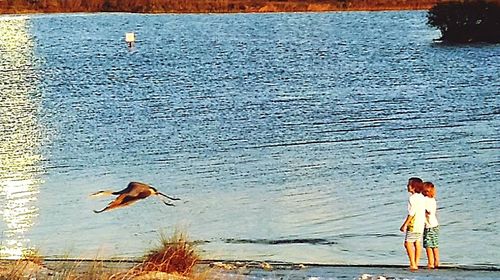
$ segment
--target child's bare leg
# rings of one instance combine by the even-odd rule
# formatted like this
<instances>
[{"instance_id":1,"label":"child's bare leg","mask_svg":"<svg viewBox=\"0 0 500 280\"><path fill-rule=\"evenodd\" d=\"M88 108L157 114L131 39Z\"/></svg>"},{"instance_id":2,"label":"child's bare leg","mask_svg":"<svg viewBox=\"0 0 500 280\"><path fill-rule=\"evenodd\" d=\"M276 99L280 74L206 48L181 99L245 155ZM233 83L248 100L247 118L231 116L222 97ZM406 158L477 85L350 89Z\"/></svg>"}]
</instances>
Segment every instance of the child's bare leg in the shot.
<instances>
[{"instance_id":1,"label":"child's bare leg","mask_svg":"<svg viewBox=\"0 0 500 280\"><path fill-rule=\"evenodd\" d=\"M414 241L415 251L415 265L414 269L418 269L419 262L422 250L420 241L416 241L415 243Z\"/></svg>"},{"instance_id":2,"label":"child's bare leg","mask_svg":"<svg viewBox=\"0 0 500 280\"><path fill-rule=\"evenodd\" d=\"M435 266L435 258L433 248L431 248L427 247L426 250L427 255L428 263L427 267L430 268L434 268Z\"/></svg>"},{"instance_id":3,"label":"child's bare leg","mask_svg":"<svg viewBox=\"0 0 500 280\"><path fill-rule=\"evenodd\" d=\"M439 248L435 247L437 248L432 248L433 253L434 257L434 264L435 268L439 267L440 263L439 252Z\"/></svg>"},{"instance_id":4,"label":"child's bare leg","mask_svg":"<svg viewBox=\"0 0 500 280\"><path fill-rule=\"evenodd\" d=\"M407 252L407 254L409 258L410 265L410 269L415 269L415 256L414 243L409 242L405 241L404 244L404 246Z\"/></svg>"}]
</instances>

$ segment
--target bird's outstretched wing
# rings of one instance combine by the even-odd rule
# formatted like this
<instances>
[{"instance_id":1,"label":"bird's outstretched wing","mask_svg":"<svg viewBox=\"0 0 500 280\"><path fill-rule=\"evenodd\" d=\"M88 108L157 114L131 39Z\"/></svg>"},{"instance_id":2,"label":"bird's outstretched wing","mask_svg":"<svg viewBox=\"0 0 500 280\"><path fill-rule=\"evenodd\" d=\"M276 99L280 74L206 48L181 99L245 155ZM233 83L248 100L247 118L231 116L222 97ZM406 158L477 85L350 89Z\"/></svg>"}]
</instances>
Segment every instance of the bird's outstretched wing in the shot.
<instances>
[{"instance_id":1,"label":"bird's outstretched wing","mask_svg":"<svg viewBox=\"0 0 500 280\"><path fill-rule=\"evenodd\" d=\"M141 199L142 199L142 197L132 196L125 194L121 194L123 195L120 195L114 200L107 205L104 209L100 210L94 210L95 213L99 213L116 208L123 207L130 205Z\"/></svg>"}]
</instances>

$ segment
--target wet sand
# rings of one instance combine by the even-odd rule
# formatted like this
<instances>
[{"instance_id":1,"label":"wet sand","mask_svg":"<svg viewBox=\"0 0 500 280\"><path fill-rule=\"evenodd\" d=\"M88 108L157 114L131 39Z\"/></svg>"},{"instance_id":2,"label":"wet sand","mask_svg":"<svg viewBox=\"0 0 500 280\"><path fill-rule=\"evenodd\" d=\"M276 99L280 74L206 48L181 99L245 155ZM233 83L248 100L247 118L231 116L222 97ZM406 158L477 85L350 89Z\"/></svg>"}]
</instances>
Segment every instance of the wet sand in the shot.
<instances>
[{"instance_id":1,"label":"wet sand","mask_svg":"<svg viewBox=\"0 0 500 280\"><path fill-rule=\"evenodd\" d=\"M245 279L364 279L368 280L375 279L383 280L384 279L436 279L440 280L457 279L468 279L487 280L500 279L500 268L490 267L486 266L482 267L478 266L471 267L447 265L440 268L431 270L423 267L416 271L410 271L406 266L400 265L346 265L324 264L307 264L285 263L277 263L269 262L270 269L263 268L258 262L250 262L246 270L238 270L240 269L221 271L220 274L242 274L246 276Z\"/></svg>"},{"instance_id":2,"label":"wet sand","mask_svg":"<svg viewBox=\"0 0 500 280\"><path fill-rule=\"evenodd\" d=\"M427 279L441 280L462 279L468 279L487 280L500 279L500 271L486 268L475 268L445 267L438 269L430 270L425 268L421 268L417 271L411 271L407 268L402 266L389 266L385 267L377 266L310 266L300 270L289 270L263 271L255 271L250 274L250 279L261 279L265 278L280 279L381 279L379 280L388 279L416 279L420 280Z\"/></svg>"},{"instance_id":3,"label":"wet sand","mask_svg":"<svg viewBox=\"0 0 500 280\"><path fill-rule=\"evenodd\" d=\"M195 267L195 272L205 274L202 279L253 279L361 279L365 280L378 279L396 279L436 279L440 280L457 279L468 279L487 280L500 279L500 268L484 266L444 266L438 269L429 270L423 267L417 271L411 271L404 266L398 265L377 266L363 265L335 265L305 264L278 262L246 261L228 261L206 260L201 262ZM95 279L89 276L91 274L102 276L107 275L114 279L135 279L127 273L141 262L134 260L90 260L68 259L64 260L51 259L43 261L42 266L34 263L27 263L16 266L25 269L21 273L29 279L34 277L38 279L66 279L69 270L74 275L81 275L84 279ZM0 265L0 280L12 274L12 268L16 261L1 260ZM158 274L151 279L186 279L181 277L164 276L166 274ZM107 279L105 277L96 279Z\"/></svg>"}]
</instances>

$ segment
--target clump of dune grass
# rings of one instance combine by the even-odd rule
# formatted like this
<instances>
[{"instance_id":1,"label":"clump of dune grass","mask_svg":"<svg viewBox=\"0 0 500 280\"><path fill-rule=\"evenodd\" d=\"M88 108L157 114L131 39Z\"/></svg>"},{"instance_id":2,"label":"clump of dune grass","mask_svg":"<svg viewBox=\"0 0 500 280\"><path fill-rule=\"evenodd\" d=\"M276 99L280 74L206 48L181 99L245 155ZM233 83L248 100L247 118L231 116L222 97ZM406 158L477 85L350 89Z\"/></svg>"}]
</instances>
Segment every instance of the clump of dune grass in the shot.
<instances>
[{"instance_id":1,"label":"clump of dune grass","mask_svg":"<svg viewBox=\"0 0 500 280\"><path fill-rule=\"evenodd\" d=\"M22 256L16 260L0 260L0 280L24 280L28 279L49 280L107 280L112 279L123 280L132 278L116 277L122 275L121 271L130 269L125 265L121 268L118 262L111 267L106 265L106 261L102 261L97 259L93 260L85 260L71 259L67 256L58 260L52 260L46 261L37 249L30 248L23 252Z\"/></svg>"},{"instance_id":2,"label":"clump of dune grass","mask_svg":"<svg viewBox=\"0 0 500 280\"><path fill-rule=\"evenodd\" d=\"M139 264L132 265L133 261L112 261L100 260L72 259L67 256L60 259L45 260L36 249L27 251L19 261L0 260L0 280L19 280L23 279L56 280L105 280L162 279L195 280L223 279L219 271L210 269L201 269L195 267L201 260L196 248L197 244L188 240L186 233L176 230L172 236L167 236L164 232L160 232L158 245L147 253Z\"/></svg>"},{"instance_id":3,"label":"clump of dune grass","mask_svg":"<svg viewBox=\"0 0 500 280\"><path fill-rule=\"evenodd\" d=\"M23 254L21 258L22 261L28 261L38 265L43 265L43 258L39 250L34 248L30 248L23 252Z\"/></svg>"},{"instance_id":4,"label":"clump of dune grass","mask_svg":"<svg viewBox=\"0 0 500 280\"><path fill-rule=\"evenodd\" d=\"M100 259L98 253L94 259L88 259L70 258L71 254L67 253L66 255L56 259L45 261L46 266L50 269L50 278L35 278L41 280L112 280L128 280L133 279L133 274L129 272L132 266L132 262L128 260L112 259Z\"/></svg>"},{"instance_id":5,"label":"clump of dune grass","mask_svg":"<svg viewBox=\"0 0 500 280\"><path fill-rule=\"evenodd\" d=\"M26 249L20 258L16 260L5 260L3 264L0 267L0 279L7 279L11 280L24 279L29 278L40 273L40 271L44 269L43 266L43 259L37 250L33 249Z\"/></svg>"},{"instance_id":6,"label":"clump of dune grass","mask_svg":"<svg viewBox=\"0 0 500 280\"><path fill-rule=\"evenodd\" d=\"M180 275L181 276L187 276L192 273L194 266L199 262L200 258L199 254L197 252L195 243L188 240L186 233L176 230L170 238L163 232L160 233L160 243L157 247L152 249L145 257L144 261L135 269L141 272L149 272L154 271Z\"/></svg>"}]
</instances>

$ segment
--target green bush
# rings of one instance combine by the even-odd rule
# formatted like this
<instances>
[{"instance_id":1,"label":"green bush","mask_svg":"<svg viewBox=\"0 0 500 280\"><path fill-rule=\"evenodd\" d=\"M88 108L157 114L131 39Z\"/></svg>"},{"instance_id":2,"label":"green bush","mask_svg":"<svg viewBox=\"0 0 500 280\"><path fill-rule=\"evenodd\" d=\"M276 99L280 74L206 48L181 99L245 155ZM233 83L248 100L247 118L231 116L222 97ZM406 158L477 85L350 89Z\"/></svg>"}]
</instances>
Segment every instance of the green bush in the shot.
<instances>
[{"instance_id":1,"label":"green bush","mask_svg":"<svg viewBox=\"0 0 500 280\"><path fill-rule=\"evenodd\" d=\"M438 3L429 10L427 16L428 20L427 24L431 26L436 27L440 30L442 35L441 40L446 42L459 43L481 42L496 43L500 43L500 1L493 2L478 0L480 1L444 2Z\"/></svg>"}]
</instances>

